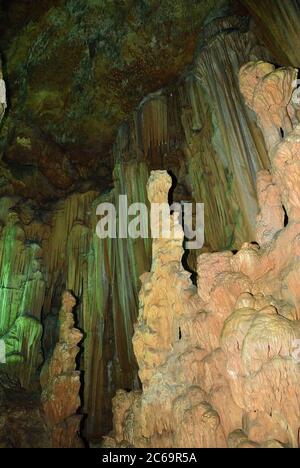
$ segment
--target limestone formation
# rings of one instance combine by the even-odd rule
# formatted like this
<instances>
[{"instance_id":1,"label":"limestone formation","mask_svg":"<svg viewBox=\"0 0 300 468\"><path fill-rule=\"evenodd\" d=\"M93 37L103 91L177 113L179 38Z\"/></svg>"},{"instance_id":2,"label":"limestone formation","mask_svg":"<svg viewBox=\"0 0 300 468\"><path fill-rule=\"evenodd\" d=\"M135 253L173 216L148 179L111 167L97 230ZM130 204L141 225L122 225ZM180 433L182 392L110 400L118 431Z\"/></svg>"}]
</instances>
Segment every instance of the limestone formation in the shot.
<instances>
[{"instance_id":1,"label":"limestone formation","mask_svg":"<svg viewBox=\"0 0 300 468\"><path fill-rule=\"evenodd\" d=\"M258 122L262 129L272 162L272 172L274 181L278 188L281 198L281 202L285 209L290 221L297 221L299 217L299 197L297 189L299 182L299 139L300 125L293 112L293 104L296 98L294 92L297 87L297 69L283 68L277 69L269 64L261 62L247 64L241 69L240 78L241 90L245 94L247 103L257 114Z\"/></svg>"},{"instance_id":2,"label":"limestone formation","mask_svg":"<svg viewBox=\"0 0 300 468\"><path fill-rule=\"evenodd\" d=\"M274 237L276 233L284 227L284 210L283 212L279 188L273 181L272 176L269 171L260 171L257 176L257 185L259 212L256 221L256 242L262 247L268 244Z\"/></svg>"},{"instance_id":3,"label":"limestone formation","mask_svg":"<svg viewBox=\"0 0 300 468\"><path fill-rule=\"evenodd\" d=\"M53 448L69 448L80 447L81 443L79 437L79 428L81 417L78 411L81 404L79 395L80 385L80 372L76 370L76 357L79 351L78 343L82 340L82 334L78 329L74 328L74 322L73 309L76 304L76 300L71 293L67 291L63 295L62 306L59 318L59 340L54 349L53 354L49 360L44 366L41 374L42 396L42 404Z\"/></svg>"},{"instance_id":4,"label":"limestone formation","mask_svg":"<svg viewBox=\"0 0 300 468\"><path fill-rule=\"evenodd\" d=\"M269 147L272 175L267 170L258 174L259 211L256 238L259 243L245 243L237 253L202 254L198 259L198 290L194 288L181 263L181 238L167 241L163 239L154 240L151 272L143 276L138 320L133 341L143 388L140 394L117 393L114 402L114 430L106 441L113 446L164 447L299 448L300 419L300 363L299 359L300 325L298 280L300 271L299 255L300 219L300 185L298 181L299 139L299 126L284 127L287 132L279 139L277 130L286 120L293 91L290 80L296 73L290 69L275 70L270 64L258 62L248 64L241 69L241 88L245 93L246 102L258 112L258 119ZM166 200L169 185L166 174L156 171L150 177L148 190L149 200L153 202L153 194L164 188ZM258 84L250 88L254 77ZM283 206L288 216L286 222ZM179 222L171 215L173 223Z\"/></svg>"},{"instance_id":5,"label":"limestone formation","mask_svg":"<svg viewBox=\"0 0 300 468\"><path fill-rule=\"evenodd\" d=\"M292 124L291 117L288 106L290 102L292 93L297 85L297 70L292 68L286 69L275 69L275 66L264 62L257 63L249 63L242 68L240 72L240 85L242 93L244 94L247 105L257 114L259 125L261 126L265 139L269 153L277 143L292 130Z\"/></svg>"},{"instance_id":6,"label":"limestone formation","mask_svg":"<svg viewBox=\"0 0 300 468\"><path fill-rule=\"evenodd\" d=\"M38 377L37 370L42 363L41 340L42 333L41 316L41 311L45 293L45 281L41 245L37 237L32 237L30 243L26 235L19 212L18 199L10 197L2 197L0 209L0 275L1 279L0 290L0 339L4 340L6 351L6 362L0 364L1 371L19 379L21 386L26 389L35 388Z\"/></svg>"},{"instance_id":7,"label":"limestone formation","mask_svg":"<svg viewBox=\"0 0 300 468\"><path fill-rule=\"evenodd\" d=\"M239 89L238 78L239 69L246 61L270 58L268 51L262 46L250 30L247 18L236 16L232 16L212 21L203 29L194 62L187 75L183 77L175 87L153 93L143 100L131 119L120 128L114 148L115 159L124 172L129 164L139 177L139 164L132 165L132 159L149 169L163 169L171 171L177 177L177 185L173 195L176 201L191 200L205 203L206 245L209 250L217 250L240 247L241 242L253 240L257 207L256 188L256 175L259 170L269 168L269 159L261 133L258 129L253 114L244 104L244 100ZM189 266L196 268L196 261ZM139 191L144 195L142 186Z\"/></svg>"}]
</instances>

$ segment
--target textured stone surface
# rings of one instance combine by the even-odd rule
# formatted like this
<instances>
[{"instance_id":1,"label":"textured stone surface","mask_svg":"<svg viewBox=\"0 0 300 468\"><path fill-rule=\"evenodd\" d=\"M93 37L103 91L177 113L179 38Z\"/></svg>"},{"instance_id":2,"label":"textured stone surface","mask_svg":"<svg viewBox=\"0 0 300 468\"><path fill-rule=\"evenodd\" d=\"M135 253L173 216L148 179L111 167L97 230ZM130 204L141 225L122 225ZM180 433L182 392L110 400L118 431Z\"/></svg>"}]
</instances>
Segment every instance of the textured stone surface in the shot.
<instances>
[{"instance_id":1,"label":"textured stone surface","mask_svg":"<svg viewBox=\"0 0 300 468\"><path fill-rule=\"evenodd\" d=\"M50 448L51 446L42 410L39 394L22 390L20 387L14 385L11 379L5 379L1 375L0 382L0 448Z\"/></svg>"},{"instance_id":2,"label":"textured stone surface","mask_svg":"<svg viewBox=\"0 0 300 468\"><path fill-rule=\"evenodd\" d=\"M259 124L263 131L268 150L271 151L276 144L292 129L292 124L290 112L288 105L291 99L291 95L297 84L297 70L292 68L286 69L275 69L275 66L264 62L258 63L250 63L244 66L240 72L240 85L242 93L245 95L247 105L257 113Z\"/></svg>"},{"instance_id":3,"label":"textured stone surface","mask_svg":"<svg viewBox=\"0 0 300 468\"><path fill-rule=\"evenodd\" d=\"M163 169L171 171L177 177L177 186L173 194L174 201L192 200L205 203L206 245L210 250L240 247L242 241L254 241L254 229L257 210L256 183L256 175L259 170L269 168L269 160L261 133L257 127L253 114L246 107L239 89L238 78L239 68L248 60L268 57L268 52L260 44L249 29L249 22L246 17L232 16L211 22L202 32L194 62L187 76L183 76L177 85L150 95L142 101L138 109L129 121L120 128L114 147L115 158L121 170L126 171L126 166L131 165L134 172L133 159L150 169Z\"/></svg>"},{"instance_id":4,"label":"textured stone surface","mask_svg":"<svg viewBox=\"0 0 300 468\"><path fill-rule=\"evenodd\" d=\"M37 370L42 362L41 345L42 328L41 321L41 312L45 291L45 284L42 260L42 250L36 238L28 242L19 214L18 199L8 198L1 198L0 215L1 226L0 231L0 272L1 277L0 290L0 307L1 311L0 320L0 337L4 340L6 348L6 363L0 363L1 371L10 373L19 377L23 388L34 386L37 378Z\"/></svg>"},{"instance_id":5,"label":"textured stone surface","mask_svg":"<svg viewBox=\"0 0 300 468\"><path fill-rule=\"evenodd\" d=\"M262 2L250 0L241 0L241 3L246 6L248 10L253 16L257 23L257 31L264 40L276 58L276 62L286 66L291 65L295 67L300 67L300 48L299 39L300 29L298 20L300 13L300 5L298 0L290 0L286 1L278 0L265 0Z\"/></svg>"},{"instance_id":6,"label":"textured stone surface","mask_svg":"<svg viewBox=\"0 0 300 468\"><path fill-rule=\"evenodd\" d=\"M282 207L282 203L278 186L273 182L273 178L269 171L259 171L257 179L257 186L259 206L259 213L257 217L256 232L256 240L260 246L264 246L270 242L274 237L276 233L284 227L285 215Z\"/></svg>"},{"instance_id":7,"label":"textured stone surface","mask_svg":"<svg viewBox=\"0 0 300 468\"><path fill-rule=\"evenodd\" d=\"M293 71L289 69L276 70L269 65L259 62L246 65L241 72L241 89L256 76L259 83L253 90L253 99L249 101L248 87L244 90L247 103L260 102L256 109L265 140L271 142L269 152L273 177L265 171L259 173L258 186L260 208L256 236L262 245L245 243L237 253L204 254L198 258L198 291L192 284L186 271L182 270L182 236L168 240L161 238L153 241L153 256L151 272L143 275L138 320L133 341L143 388L140 394L117 393L114 402L114 429L105 444L141 447L200 447L263 448L299 447L300 408L299 403L300 366L299 361L299 343L300 335L298 278L300 272L299 253L300 215L299 184L297 180L299 126L291 127L280 141L272 141L276 124L280 126L287 115L293 88L288 84ZM148 187L149 200L162 191L166 201L171 182L166 173L156 171L151 174ZM265 107L271 102L281 102L268 114ZM284 206L289 220L284 227ZM258 85L262 81L272 84L262 88ZM172 223L176 224L175 215L171 215Z\"/></svg>"},{"instance_id":8,"label":"textured stone surface","mask_svg":"<svg viewBox=\"0 0 300 468\"><path fill-rule=\"evenodd\" d=\"M207 0L200 2L191 0L187 9L185 0L141 0L102 1L86 0L42 0L37 7L34 0L23 2L2 0L0 4L2 21L0 26L1 48L6 60L6 78L9 83L10 108L1 140L2 156L9 174L9 180L18 194L37 199L43 203L49 199L56 199L79 188L87 179L91 186L106 188L111 185L113 162L110 150L118 127L144 96L172 82L185 67L192 61L198 35L206 18L224 14L233 2L229 0Z\"/></svg>"},{"instance_id":9,"label":"textured stone surface","mask_svg":"<svg viewBox=\"0 0 300 468\"><path fill-rule=\"evenodd\" d=\"M80 389L80 374L76 369L76 357L79 351L78 343L82 340L83 335L79 330L74 327L74 322L73 309L76 305L76 301L72 294L68 291L63 294L62 305L59 317L59 340L55 347L52 355L48 361L44 364L41 374L41 378L42 394L41 398L46 422L49 429L49 433L53 448L69 448L80 447L81 443L79 437L79 428L81 417L77 412L81 404L79 395Z\"/></svg>"}]
</instances>

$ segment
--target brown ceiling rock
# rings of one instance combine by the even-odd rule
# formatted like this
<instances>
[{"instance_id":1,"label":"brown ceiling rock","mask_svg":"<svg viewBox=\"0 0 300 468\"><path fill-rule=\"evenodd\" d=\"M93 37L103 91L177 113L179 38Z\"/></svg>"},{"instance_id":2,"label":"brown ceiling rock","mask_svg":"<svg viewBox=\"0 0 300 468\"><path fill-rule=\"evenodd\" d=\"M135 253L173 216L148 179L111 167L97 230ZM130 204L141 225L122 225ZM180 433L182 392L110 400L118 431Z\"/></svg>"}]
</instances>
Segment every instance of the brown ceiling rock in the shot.
<instances>
[{"instance_id":1,"label":"brown ceiling rock","mask_svg":"<svg viewBox=\"0 0 300 468\"><path fill-rule=\"evenodd\" d=\"M41 1L37 9L33 2L1 1L3 19L1 23L1 49L5 57L5 78L9 84L9 111L2 137L2 148L8 167L12 166L13 177L29 186L40 172L48 181L51 197L57 198L61 195L55 192L56 188L70 192L78 182L100 176L100 185L103 190L111 184L111 173L113 165L110 149L118 127L144 96L174 81L182 70L192 61L198 35L206 18L225 13L234 2L230 0L210 0L204 2L190 1L187 9L185 0L167 0L162 3L156 0L137 2L126 0L117 3L107 0L95 3L91 0ZM33 173L18 174L13 166L21 167L31 163L34 169ZM45 196L38 192L37 197L43 201L50 195L46 189ZM110 168L101 177L101 166ZM14 187L17 192L19 185L15 182ZM32 196L33 189L27 195Z\"/></svg>"}]
</instances>

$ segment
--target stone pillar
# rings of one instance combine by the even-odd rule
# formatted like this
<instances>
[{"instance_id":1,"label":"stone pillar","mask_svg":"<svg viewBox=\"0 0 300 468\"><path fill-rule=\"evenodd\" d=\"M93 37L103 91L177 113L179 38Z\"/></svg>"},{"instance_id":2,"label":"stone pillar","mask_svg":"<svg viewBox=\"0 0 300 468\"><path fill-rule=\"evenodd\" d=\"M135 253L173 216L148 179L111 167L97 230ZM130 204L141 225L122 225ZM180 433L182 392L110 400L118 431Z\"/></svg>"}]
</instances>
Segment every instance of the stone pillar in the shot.
<instances>
[{"instance_id":1,"label":"stone pillar","mask_svg":"<svg viewBox=\"0 0 300 468\"><path fill-rule=\"evenodd\" d=\"M73 309L77 301L70 292L66 291L63 295L59 321L60 331L59 336L59 340L50 359L44 366L41 374L42 396L42 403L46 421L48 426L53 448L72 448L81 446L81 442L79 436L79 429L81 417L77 412L81 404L79 395L80 387L80 372L76 370L76 357L79 351L78 343L81 341L83 335L79 330L74 327L74 322Z\"/></svg>"}]
</instances>

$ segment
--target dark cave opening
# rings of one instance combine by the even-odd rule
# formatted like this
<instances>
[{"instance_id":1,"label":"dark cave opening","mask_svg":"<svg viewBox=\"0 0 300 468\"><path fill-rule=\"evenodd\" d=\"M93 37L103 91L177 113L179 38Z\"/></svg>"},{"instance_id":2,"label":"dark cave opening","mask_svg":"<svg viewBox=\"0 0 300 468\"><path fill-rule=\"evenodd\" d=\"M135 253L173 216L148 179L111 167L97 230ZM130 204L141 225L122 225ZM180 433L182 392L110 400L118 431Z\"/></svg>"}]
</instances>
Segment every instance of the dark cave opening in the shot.
<instances>
[{"instance_id":1,"label":"dark cave opening","mask_svg":"<svg viewBox=\"0 0 300 468\"><path fill-rule=\"evenodd\" d=\"M196 287L197 284L197 272L193 270L190 266L189 261L191 255L191 251L186 248L186 244L188 240L186 237L184 237L183 244L184 253L182 257L182 264L185 270L191 274L190 278L192 282ZM172 185L169 191L168 198L168 202L170 206L171 208L174 202L174 193L178 184L178 180L173 171L169 169L168 173L172 179ZM184 211L185 210L181 209L181 221L183 229L184 229ZM170 212L172 215L174 211L170 210ZM183 201L179 202L182 207L182 202Z\"/></svg>"},{"instance_id":2,"label":"dark cave opening","mask_svg":"<svg viewBox=\"0 0 300 468\"><path fill-rule=\"evenodd\" d=\"M284 225L285 229L287 227L289 223L289 219L285 206L282 205L282 208L284 212Z\"/></svg>"},{"instance_id":3,"label":"dark cave opening","mask_svg":"<svg viewBox=\"0 0 300 468\"><path fill-rule=\"evenodd\" d=\"M76 298L76 304L73 310L74 322L75 328L79 330L82 334L82 340L78 343L79 351L75 359L76 365L76 369L79 373L80 379L80 386L79 391L80 405L77 410L77 414L81 416L80 424L79 429L79 436L84 445L85 449L89 447L89 443L86 437L86 431L85 431L87 420L88 415L84 413L83 408L84 410L85 386L85 372L83 363L84 359L84 354L85 350L84 345L87 335L87 333L81 325L81 321L79 316L82 299L77 297L74 292L75 291L70 291L72 295Z\"/></svg>"}]
</instances>

